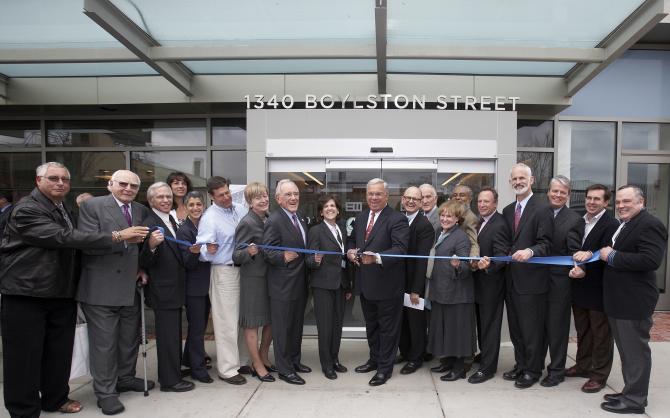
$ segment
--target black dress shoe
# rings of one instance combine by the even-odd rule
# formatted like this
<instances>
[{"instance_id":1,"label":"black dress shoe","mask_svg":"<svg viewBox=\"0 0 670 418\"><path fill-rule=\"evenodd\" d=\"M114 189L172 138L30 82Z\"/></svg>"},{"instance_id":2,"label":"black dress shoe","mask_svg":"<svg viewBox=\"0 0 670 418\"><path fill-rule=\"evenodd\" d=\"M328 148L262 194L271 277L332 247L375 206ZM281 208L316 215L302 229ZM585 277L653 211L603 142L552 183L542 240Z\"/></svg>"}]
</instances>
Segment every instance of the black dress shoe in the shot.
<instances>
[{"instance_id":1,"label":"black dress shoe","mask_svg":"<svg viewBox=\"0 0 670 418\"><path fill-rule=\"evenodd\" d=\"M628 405L623 402L619 399L617 400L606 402L601 403L601 408L606 411L614 413L625 414L642 414L646 412L644 407Z\"/></svg>"},{"instance_id":2,"label":"black dress shoe","mask_svg":"<svg viewBox=\"0 0 670 418\"><path fill-rule=\"evenodd\" d=\"M266 369L269 372L273 373L277 373L278 371L278 370L275 365L264 365Z\"/></svg>"},{"instance_id":3,"label":"black dress shoe","mask_svg":"<svg viewBox=\"0 0 670 418\"><path fill-rule=\"evenodd\" d=\"M288 383L298 385L303 385L305 384L305 380L295 373L291 373L287 375L284 375L280 373L279 372L278 376L280 379Z\"/></svg>"},{"instance_id":4,"label":"black dress shoe","mask_svg":"<svg viewBox=\"0 0 670 418\"><path fill-rule=\"evenodd\" d=\"M358 373L366 373L377 370L377 365L368 361L368 362L355 368L355 372Z\"/></svg>"},{"instance_id":5,"label":"black dress shoe","mask_svg":"<svg viewBox=\"0 0 670 418\"><path fill-rule=\"evenodd\" d=\"M348 371L347 367L338 362L337 362L334 363L333 368L336 372L341 373L345 373Z\"/></svg>"},{"instance_id":6,"label":"black dress shoe","mask_svg":"<svg viewBox=\"0 0 670 418\"><path fill-rule=\"evenodd\" d=\"M564 376L552 374L548 374L540 383L541 386L546 387L552 387L556 386L564 381Z\"/></svg>"},{"instance_id":7,"label":"black dress shoe","mask_svg":"<svg viewBox=\"0 0 670 418\"><path fill-rule=\"evenodd\" d=\"M132 391L133 392L144 392L144 381L145 380L135 377L129 381L121 383L117 383L116 387L116 391L120 393ZM151 380L147 380L147 390L152 390L155 386L155 382Z\"/></svg>"},{"instance_id":8,"label":"black dress shoe","mask_svg":"<svg viewBox=\"0 0 670 418\"><path fill-rule=\"evenodd\" d=\"M211 357L207 356L205 358L205 366L208 370L212 368L212 361Z\"/></svg>"},{"instance_id":9,"label":"black dress shoe","mask_svg":"<svg viewBox=\"0 0 670 418\"><path fill-rule=\"evenodd\" d=\"M430 371L434 373L444 373L449 371L453 368L451 366L444 364L440 364L440 365L433 367L431 367Z\"/></svg>"},{"instance_id":10,"label":"black dress shoe","mask_svg":"<svg viewBox=\"0 0 670 418\"><path fill-rule=\"evenodd\" d=\"M538 380L538 378L533 377L529 374L525 373L519 377L516 381L515 383L515 387L522 389L528 388L534 385Z\"/></svg>"},{"instance_id":11,"label":"black dress shoe","mask_svg":"<svg viewBox=\"0 0 670 418\"><path fill-rule=\"evenodd\" d=\"M160 391L165 392L185 392L193 390L195 387L194 383L182 380L176 384L171 386L167 386L161 385Z\"/></svg>"},{"instance_id":12,"label":"black dress shoe","mask_svg":"<svg viewBox=\"0 0 670 418\"><path fill-rule=\"evenodd\" d=\"M182 378L190 376L192 372L192 369L187 367L185 368L181 368L180 373Z\"/></svg>"},{"instance_id":13,"label":"black dress shoe","mask_svg":"<svg viewBox=\"0 0 670 418\"><path fill-rule=\"evenodd\" d=\"M202 383L210 384L214 382L214 380L208 375L200 376L202 377L194 376L192 375L191 377L196 380Z\"/></svg>"},{"instance_id":14,"label":"black dress shoe","mask_svg":"<svg viewBox=\"0 0 670 418\"><path fill-rule=\"evenodd\" d=\"M253 371L252 367L248 365L243 365L238 369L238 373L240 374L247 375L251 375Z\"/></svg>"},{"instance_id":15,"label":"black dress shoe","mask_svg":"<svg viewBox=\"0 0 670 418\"><path fill-rule=\"evenodd\" d=\"M421 367L421 364L416 362L409 361L408 363L404 365L400 371L401 374L405 375L414 373L417 369Z\"/></svg>"},{"instance_id":16,"label":"black dress shoe","mask_svg":"<svg viewBox=\"0 0 670 418\"><path fill-rule=\"evenodd\" d=\"M261 376L252 368L251 376L256 377L262 382L275 382L275 378L271 375L269 371L265 374L266 375Z\"/></svg>"},{"instance_id":17,"label":"black dress shoe","mask_svg":"<svg viewBox=\"0 0 670 418\"><path fill-rule=\"evenodd\" d=\"M621 399L623 396L623 394L621 393L613 393L611 394L605 394L603 397L605 401L613 401Z\"/></svg>"},{"instance_id":18,"label":"black dress shoe","mask_svg":"<svg viewBox=\"0 0 670 418\"><path fill-rule=\"evenodd\" d=\"M482 383L494 377L494 375L485 373L483 371L479 370L473 374L468 378L468 382L472 384L475 384Z\"/></svg>"},{"instance_id":19,"label":"black dress shoe","mask_svg":"<svg viewBox=\"0 0 670 418\"><path fill-rule=\"evenodd\" d=\"M517 381L522 374L522 371L516 367L511 370L504 373L503 374L503 379L506 380L511 381Z\"/></svg>"},{"instance_id":20,"label":"black dress shoe","mask_svg":"<svg viewBox=\"0 0 670 418\"><path fill-rule=\"evenodd\" d=\"M444 375L440 377L441 382L442 381L454 381L465 378L466 374L465 370L455 371L456 370L451 370Z\"/></svg>"},{"instance_id":21,"label":"black dress shoe","mask_svg":"<svg viewBox=\"0 0 670 418\"><path fill-rule=\"evenodd\" d=\"M108 415L115 415L120 413L124 411L125 409L124 405L119 401L117 397L107 397L109 398L104 398L97 401L97 406L101 409L103 414Z\"/></svg>"},{"instance_id":22,"label":"black dress shoe","mask_svg":"<svg viewBox=\"0 0 670 418\"><path fill-rule=\"evenodd\" d=\"M394 362L395 364L399 364L405 362L409 361L408 360L407 358L401 355L400 355L396 357Z\"/></svg>"},{"instance_id":23,"label":"black dress shoe","mask_svg":"<svg viewBox=\"0 0 670 418\"><path fill-rule=\"evenodd\" d=\"M293 365L296 372L305 373L309 373L313 370L310 367L300 363Z\"/></svg>"},{"instance_id":24,"label":"black dress shoe","mask_svg":"<svg viewBox=\"0 0 670 418\"><path fill-rule=\"evenodd\" d=\"M228 378L219 376L220 379L230 384L235 385L242 385L246 383L247 383L247 381L245 377L240 374L237 374L233 376Z\"/></svg>"},{"instance_id":25,"label":"black dress shoe","mask_svg":"<svg viewBox=\"0 0 670 418\"><path fill-rule=\"evenodd\" d=\"M377 372L369 382L370 387L371 386L379 386L385 384L389 377L383 373L382 373Z\"/></svg>"},{"instance_id":26,"label":"black dress shoe","mask_svg":"<svg viewBox=\"0 0 670 418\"><path fill-rule=\"evenodd\" d=\"M337 374L336 374L334 369L324 369L323 372L325 377L331 380L337 379Z\"/></svg>"}]
</instances>

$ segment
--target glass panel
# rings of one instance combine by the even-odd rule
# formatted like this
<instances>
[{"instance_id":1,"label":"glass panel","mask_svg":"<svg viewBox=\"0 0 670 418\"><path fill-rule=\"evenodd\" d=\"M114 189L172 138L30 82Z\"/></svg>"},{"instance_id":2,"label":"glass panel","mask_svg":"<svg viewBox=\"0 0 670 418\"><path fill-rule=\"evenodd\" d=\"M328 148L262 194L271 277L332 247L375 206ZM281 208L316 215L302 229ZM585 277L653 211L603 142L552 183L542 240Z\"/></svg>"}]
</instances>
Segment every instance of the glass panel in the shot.
<instances>
[{"instance_id":1,"label":"glass panel","mask_svg":"<svg viewBox=\"0 0 670 418\"><path fill-rule=\"evenodd\" d=\"M212 145L217 146L231 146L240 149L246 149L246 119L216 119L212 121Z\"/></svg>"},{"instance_id":2,"label":"glass panel","mask_svg":"<svg viewBox=\"0 0 670 418\"><path fill-rule=\"evenodd\" d=\"M662 150L666 151L670 150L670 124L646 123L623 123L622 136L622 146L624 149L639 150Z\"/></svg>"},{"instance_id":3,"label":"glass panel","mask_svg":"<svg viewBox=\"0 0 670 418\"><path fill-rule=\"evenodd\" d=\"M470 209L476 214L478 214L477 203L477 196L482 187L488 186L495 187L495 177L493 173L437 173L437 180L438 206L445 201L449 199L457 185L465 185L470 187L474 193L470 205Z\"/></svg>"},{"instance_id":4,"label":"glass panel","mask_svg":"<svg viewBox=\"0 0 670 418\"><path fill-rule=\"evenodd\" d=\"M535 181L532 189L534 193L547 193L549 182L553 176L553 166L554 154L552 153L534 152L517 152L517 161L526 164L531 168Z\"/></svg>"},{"instance_id":5,"label":"glass panel","mask_svg":"<svg viewBox=\"0 0 670 418\"><path fill-rule=\"evenodd\" d=\"M645 205L648 211L659 219L668 229L668 220L670 216L669 208L670 200L670 164L646 163L629 163L627 171L627 182L641 187L645 194ZM667 263L667 254L656 273L658 287L662 291L666 291Z\"/></svg>"},{"instance_id":6,"label":"glass panel","mask_svg":"<svg viewBox=\"0 0 670 418\"><path fill-rule=\"evenodd\" d=\"M382 177L388 184L389 200L388 205L395 210L402 211L401 199L406 188L412 186L419 186L424 183L435 184L437 170L423 170L409 169L405 170L397 169L389 169L384 167L384 161L382 161ZM365 192L366 183L363 186L363 192ZM365 181L372 179L370 177Z\"/></svg>"},{"instance_id":7,"label":"glass panel","mask_svg":"<svg viewBox=\"0 0 670 418\"><path fill-rule=\"evenodd\" d=\"M42 162L41 153L38 152L34 153L0 153L0 189L13 192L14 202L18 201L18 198L27 194L35 187L35 170Z\"/></svg>"},{"instance_id":8,"label":"glass panel","mask_svg":"<svg viewBox=\"0 0 670 418\"><path fill-rule=\"evenodd\" d=\"M599 43L643 2L642 0L629 0L613 2L609 0L594 0L586 2L581 0L549 1L534 1L530 0L514 1L483 0L477 2L475 7L469 0L454 0L446 2L441 0L407 1L401 0L388 0L388 42L424 43L429 40L437 44L496 45L536 46L549 47L594 47Z\"/></svg>"},{"instance_id":9,"label":"glass panel","mask_svg":"<svg viewBox=\"0 0 670 418\"><path fill-rule=\"evenodd\" d=\"M214 61L184 61L185 65L193 72L197 74L273 74L296 73L372 73L377 71L376 60L371 59L286 59L284 60L236 60Z\"/></svg>"},{"instance_id":10,"label":"glass panel","mask_svg":"<svg viewBox=\"0 0 670 418\"><path fill-rule=\"evenodd\" d=\"M357 0L339 0L335 8L332 2L323 0L307 1L274 1L200 0L195 8L192 2L156 0L144 0L140 2L130 2L123 0L112 0L114 4L140 27L165 46L205 41L285 40L300 39L357 39L364 38L375 40L374 3Z\"/></svg>"},{"instance_id":11,"label":"glass panel","mask_svg":"<svg viewBox=\"0 0 670 418\"><path fill-rule=\"evenodd\" d=\"M547 62L497 61L461 60L410 59L388 59L388 73L427 73L450 74L469 74L492 75L529 75L552 76L564 75L577 63Z\"/></svg>"},{"instance_id":12,"label":"glass panel","mask_svg":"<svg viewBox=\"0 0 670 418\"><path fill-rule=\"evenodd\" d=\"M560 168L559 172L569 172L572 185L572 190L570 202L570 207L581 213L586 212L584 207L586 188L597 183L603 184L613 190L615 183L616 142L616 124L608 122L582 122L560 121L559 127L558 160Z\"/></svg>"},{"instance_id":13,"label":"glass panel","mask_svg":"<svg viewBox=\"0 0 670 418\"><path fill-rule=\"evenodd\" d=\"M221 176L229 179L231 184L246 185L247 181L247 166L246 151L212 151L212 176Z\"/></svg>"},{"instance_id":14,"label":"glass panel","mask_svg":"<svg viewBox=\"0 0 670 418\"><path fill-rule=\"evenodd\" d=\"M552 148L554 145L554 138L553 121L539 120L517 120L517 147L545 147Z\"/></svg>"},{"instance_id":15,"label":"glass panel","mask_svg":"<svg viewBox=\"0 0 670 418\"><path fill-rule=\"evenodd\" d=\"M152 75L158 73L143 62L107 62L105 63L61 63L27 64L0 64L0 72L10 77L62 77L111 76L134 75Z\"/></svg>"},{"instance_id":16,"label":"glass panel","mask_svg":"<svg viewBox=\"0 0 670 418\"><path fill-rule=\"evenodd\" d=\"M126 166L124 152L69 152L47 152L46 157L47 161L56 161L65 165L70 172L72 180L71 185L73 193L77 189L86 189L80 191L87 191L95 195L103 195L108 193L107 188L107 184L115 170L125 169Z\"/></svg>"},{"instance_id":17,"label":"glass panel","mask_svg":"<svg viewBox=\"0 0 670 418\"><path fill-rule=\"evenodd\" d=\"M194 119L188 120L125 120L93 121L57 121L48 124L47 146L82 147L155 146L204 146L206 141L206 125L204 120Z\"/></svg>"},{"instance_id":18,"label":"glass panel","mask_svg":"<svg viewBox=\"0 0 670 418\"><path fill-rule=\"evenodd\" d=\"M36 121L0 121L0 147L37 147L41 146L41 137L40 122Z\"/></svg>"}]
</instances>

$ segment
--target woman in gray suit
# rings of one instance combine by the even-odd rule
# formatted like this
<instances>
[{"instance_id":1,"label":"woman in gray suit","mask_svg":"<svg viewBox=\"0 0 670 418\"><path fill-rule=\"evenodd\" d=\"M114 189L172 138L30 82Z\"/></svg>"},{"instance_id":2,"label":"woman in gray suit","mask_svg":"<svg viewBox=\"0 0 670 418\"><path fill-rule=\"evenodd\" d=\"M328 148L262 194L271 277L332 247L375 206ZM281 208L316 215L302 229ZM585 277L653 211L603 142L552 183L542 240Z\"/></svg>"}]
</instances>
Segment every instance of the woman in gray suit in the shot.
<instances>
[{"instance_id":1,"label":"woman in gray suit","mask_svg":"<svg viewBox=\"0 0 670 418\"><path fill-rule=\"evenodd\" d=\"M346 372L347 368L340 363L338 359L343 322L345 299L352 297L346 267L346 260L343 255L327 254L315 254L306 257L306 262L310 270L310 285L313 291L314 309L318 334L318 341L320 362L324 375L329 379L337 379L337 372ZM308 232L308 248L315 250L332 251L344 253L345 225L339 221L341 209L340 205L335 196L328 195L320 198L317 207L317 212L321 222L313 226Z\"/></svg>"},{"instance_id":2,"label":"woman in gray suit","mask_svg":"<svg viewBox=\"0 0 670 418\"><path fill-rule=\"evenodd\" d=\"M252 375L257 377L263 382L275 382L274 378L268 371L277 371L270 365L269 356L269 349L272 338L270 323L270 302L266 277L267 268L261 250L255 244L262 242L264 223L267 218L269 203L268 189L264 184L257 182L252 182L245 187L244 192L245 199L250 208L249 212L240 220L235 232L235 241L238 245L233 254L233 262L240 265L240 309L239 324L244 330L245 341L252 361ZM262 327L262 335L259 349L258 332L258 327Z\"/></svg>"},{"instance_id":3,"label":"woman in gray suit","mask_svg":"<svg viewBox=\"0 0 670 418\"><path fill-rule=\"evenodd\" d=\"M475 329L474 284L468 262L455 259L435 259L430 279L430 288L429 297L432 307L427 351L440 358L444 367L439 370L448 372L439 378L445 382L465 378L465 359L472 356L476 348ZM440 223L442 229L434 247L436 256L469 256L471 244L466 234L458 226L463 220L465 209L460 202L452 200L444 203L439 207Z\"/></svg>"}]
</instances>

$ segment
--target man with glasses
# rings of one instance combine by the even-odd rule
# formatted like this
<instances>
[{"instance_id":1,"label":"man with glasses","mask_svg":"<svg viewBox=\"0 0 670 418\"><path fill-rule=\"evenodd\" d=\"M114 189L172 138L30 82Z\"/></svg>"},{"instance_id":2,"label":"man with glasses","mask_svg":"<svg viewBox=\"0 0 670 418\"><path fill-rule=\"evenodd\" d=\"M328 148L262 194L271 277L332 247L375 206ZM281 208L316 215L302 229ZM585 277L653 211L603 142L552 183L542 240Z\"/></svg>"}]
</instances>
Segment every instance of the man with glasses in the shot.
<instances>
[{"instance_id":1,"label":"man with glasses","mask_svg":"<svg viewBox=\"0 0 670 418\"><path fill-rule=\"evenodd\" d=\"M138 262L139 246L133 244L119 243L105 250L85 249L82 260L82 272L76 297L80 303L88 324L90 364L93 386L98 405L104 414L111 415L122 412L125 408L119 400L119 393L129 391L142 392L144 388L142 379L135 377L137 356L139 347L140 307L139 295L137 291L137 281L146 282L146 275L139 269ZM108 184L109 195L91 198L80 206L80 228L85 231L108 232L126 227L141 226L149 211L146 207L134 201L140 186L140 178L134 173L125 169L114 172ZM148 388L154 388L154 382L149 381Z\"/></svg>"},{"instance_id":2,"label":"man with glasses","mask_svg":"<svg viewBox=\"0 0 670 418\"><path fill-rule=\"evenodd\" d=\"M434 187L430 184L423 184L419 187L421 194L422 198L421 203L421 208L425 216L429 220L433 227L436 232L441 230L439 218L439 214L437 208L437 202L438 198L437 193Z\"/></svg>"},{"instance_id":3,"label":"man with glasses","mask_svg":"<svg viewBox=\"0 0 670 418\"><path fill-rule=\"evenodd\" d=\"M0 258L0 291L2 295L2 328L4 387L4 403L12 417L37 417L41 411L79 412L82 408L80 402L68 399L69 389L68 382L70 373L76 321L76 303L74 298L79 272L77 249L85 248L94 251L107 251L128 242L138 242L147 234L147 228L122 226L114 229L85 232L76 228L77 222L74 213L62 203L70 189L70 173L62 164L49 161L36 169L36 188L16 205L9 220L3 239Z\"/></svg>"},{"instance_id":4,"label":"man with glasses","mask_svg":"<svg viewBox=\"0 0 670 418\"><path fill-rule=\"evenodd\" d=\"M401 370L400 374L411 374L421 367L424 359L426 344L426 316L424 311L404 306L399 347L400 351L400 361L408 361ZM409 224L409 235L408 254L426 256L430 253L435 237L434 229L430 222L420 211L422 197L419 187L408 187L402 197L402 202ZM425 292L426 281L427 259L423 258L411 258L406 260L406 269L404 289L405 293L409 294L410 302L414 305L418 305Z\"/></svg>"},{"instance_id":5,"label":"man with glasses","mask_svg":"<svg viewBox=\"0 0 670 418\"><path fill-rule=\"evenodd\" d=\"M271 318L275 359L279 378L290 384L303 385L306 381L296 372L307 373L312 369L301 363L301 351L303 320L307 297L307 281L305 261L305 254L286 250L275 250L265 249L264 254L268 267L267 278L270 300ZM277 182L275 196L280 208L271 213L264 225L263 244L268 245L304 249L307 243L307 227L302 216L298 214L299 198L299 190L296 184L287 178Z\"/></svg>"}]
</instances>

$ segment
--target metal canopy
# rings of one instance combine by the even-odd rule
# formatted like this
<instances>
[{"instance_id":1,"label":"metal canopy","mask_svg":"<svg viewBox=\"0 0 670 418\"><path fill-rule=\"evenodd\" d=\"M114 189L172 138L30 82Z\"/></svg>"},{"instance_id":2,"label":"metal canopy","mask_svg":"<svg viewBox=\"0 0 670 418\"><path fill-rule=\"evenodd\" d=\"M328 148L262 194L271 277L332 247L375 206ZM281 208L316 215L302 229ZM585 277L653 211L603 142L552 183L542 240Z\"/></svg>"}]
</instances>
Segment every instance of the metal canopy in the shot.
<instances>
[{"instance_id":1,"label":"metal canopy","mask_svg":"<svg viewBox=\"0 0 670 418\"><path fill-rule=\"evenodd\" d=\"M514 2L454 0L425 0L417 3L400 0L340 0L336 11L327 0L279 0L273 3L260 0L199 0L196 4L179 0L7 0L0 15L0 75L0 98L10 103L12 88L43 88L48 81L12 83L13 79L72 77L127 77L123 88L130 91L143 84L130 80L138 76L159 76L178 89L179 94L155 93L156 100L173 101L180 96L197 101L216 100L213 76L237 76L233 84L243 81L271 91L279 82L270 76L284 75L283 85L302 92L299 82L330 86L346 78L355 94L380 93L415 85L418 92L444 83L433 76L450 76L449 83L491 86L492 77L506 77L499 82L506 85L514 77L538 78L529 84L548 87L555 95L569 98L667 16L670 5L665 0L519 0ZM370 89L369 77L376 77L376 89ZM464 75L471 76L475 82L458 79ZM241 74L258 79L240 79ZM152 81L157 90L163 85Z\"/></svg>"}]
</instances>

